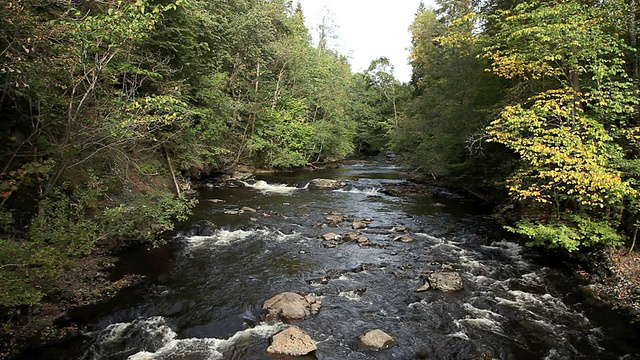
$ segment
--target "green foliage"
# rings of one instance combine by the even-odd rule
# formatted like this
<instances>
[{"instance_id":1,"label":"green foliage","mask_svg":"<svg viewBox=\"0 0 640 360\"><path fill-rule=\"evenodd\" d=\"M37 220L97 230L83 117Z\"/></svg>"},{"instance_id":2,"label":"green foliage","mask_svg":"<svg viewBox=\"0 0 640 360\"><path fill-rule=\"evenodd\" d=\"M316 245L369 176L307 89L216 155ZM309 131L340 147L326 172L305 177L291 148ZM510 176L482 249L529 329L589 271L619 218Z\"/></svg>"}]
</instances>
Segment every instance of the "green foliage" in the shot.
<instances>
[{"instance_id":1,"label":"green foliage","mask_svg":"<svg viewBox=\"0 0 640 360\"><path fill-rule=\"evenodd\" d=\"M165 191L154 191L147 194L137 193L125 203L113 204L108 195L104 183L91 176L83 186L71 187L69 183L63 188L58 188L48 197L39 202L40 211L32 220L27 237L23 238L12 235L15 230L8 231L13 224L9 214L2 212L3 226L3 233L0 242L0 306L11 307L26 305L35 305L56 283L57 277L81 257L89 255L100 240L109 239L143 241L150 241L157 245L156 235L160 232L171 230L175 221L185 220L194 204L194 200L175 197Z\"/></svg>"},{"instance_id":2,"label":"green foliage","mask_svg":"<svg viewBox=\"0 0 640 360\"><path fill-rule=\"evenodd\" d=\"M542 246L550 248L561 248L570 251L578 250L582 246L604 245L613 246L618 245L622 242L623 238L617 231L615 225L608 221L595 221L591 218L577 215L574 215L559 219L551 223L533 223L526 220L519 222L516 228L507 228L510 230L528 237L533 240L527 244L531 246Z\"/></svg>"},{"instance_id":3,"label":"green foliage","mask_svg":"<svg viewBox=\"0 0 640 360\"><path fill-rule=\"evenodd\" d=\"M173 222L185 218L194 202L174 195L173 176L196 175L246 163L261 166L291 168L314 162L341 158L352 152L355 123L349 115L351 75L347 60L329 48L313 49L301 10L294 10L288 0L233 0L215 3L201 0L127 0L115 2L61 2L0 0L4 20L0 24L0 267L1 306L33 305L55 285L56 274L92 252L98 244L127 240L154 241L158 232L173 229Z\"/></svg>"},{"instance_id":4,"label":"green foliage","mask_svg":"<svg viewBox=\"0 0 640 360\"><path fill-rule=\"evenodd\" d=\"M512 10L497 10L494 16L493 45L486 48L484 56L492 60L492 72L504 78L518 80L536 90L536 94L520 95L514 99L515 104L504 107L499 117L487 128L490 141L498 142L515 151L521 161L517 170L507 181L511 197L530 209L515 231L532 239L532 244L563 248L572 251L584 246L619 244L623 236L616 233L621 220L619 216L625 209L636 212L634 205L638 196L635 181L621 170L630 162L624 149L630 146L626 121L636 112L637 94L626 75L623 64L625 44L609 27L610 8L576 1L554 2L531 1L517 5Z\"/></svg>"},{"instance_id":5,"label":"green foliage","mask_svg":"<svg viewBox=\"0 0 640 360\"><path fill-rule=\"evenodd\" d=\"M483 46L483 40L476 30L479 17L476 12L478 5L476 1L439 1L440 11L421 8L410 28L412 33L411 63L413 67L413 99L405 110L405 117L393 137L394 148L403 155L408 165L435 176L475 184L488 173L494 172L495 164L484 157L482 151L483 129L487 122L487 116L501 98L503 85L498 78L484 71L487 62L477 57Z\"/></svg>"},{"instance_id":6,"label":"green foliage","mask_svg":"<svg viewBox=\"0 0 640 360\"><path fill-rule=\"evenodd\" d=\"M286 168L302 166L309 162L310 151L313 147L314 134L312 125L304 119L309 110L302 99L288 99L281 98L277 107L273 109L268 109L258 117L263 123L259 125L249 145L250 148L260 154L266 166Z\"/></svg>"},{"instance_id":7,"label":"green foliage","mask_svg":"<svg viewBox=\"0 0 640 360\"><path fill-rule=\"evenodd\" d=\"M372 61L369 68L365 72L354 75L353 80L354 103L351 110L353 119L357 119L357 134L355 139L359 152L372 154L379 153L390 148L391 136L402 120L402 110L409 96L409 89L407 84L401 84L393 75L394 70L388 59L383 57Z\"/></svg>"},{"instance_id":8,"label":"green foliage","mask_svg":"<svg viewBox=\"0 0 640 360\"><path fill-rule=\"evenodd\" d=\"M190 209L196 204L195 200L182 197L177 198L163 191L153 191L148 194L136 194L125 202L105 209L98 219L104 235L112 238L133 239L153 242L157 246L157 236L159 232L174 230L174 221L185 221L190 213Z\"/></svg>"}]
</instances>

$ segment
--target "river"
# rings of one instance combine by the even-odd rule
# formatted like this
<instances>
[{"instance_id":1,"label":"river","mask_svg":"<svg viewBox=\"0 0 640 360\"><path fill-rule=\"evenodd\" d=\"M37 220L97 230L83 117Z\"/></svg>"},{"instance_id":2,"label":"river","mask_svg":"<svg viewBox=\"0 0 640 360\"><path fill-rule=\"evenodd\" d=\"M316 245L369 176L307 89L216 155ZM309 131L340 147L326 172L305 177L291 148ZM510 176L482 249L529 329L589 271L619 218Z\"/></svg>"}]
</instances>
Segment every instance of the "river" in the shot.
<instances>
[{"instance_id":1,"label":"river","mask_svg":"<svg viewBox=\"0 0 640 360\"><path fill-rule=\"evenodd\" d=\"M445 189L433 188L424 196L396 197L381 191L391 185L405 184L398 166L385 161L353 161L335 169L264 175L236 186L206 188L200 191L199 202L191 219L177 230L174 240L156 250L141 249L123 256L113 275L114 279L128 272L147 276L142 285L124 291L110 302L74 313L73 318L84 330L84 335L66 343L28 351L26 359L271 359L266 354L269 338L285 325L261 323L259 316L263 301L283 291L313 293L322 299L320 314L297 323L318 343L316 359L640 359L640 329L615 311L589 296L567 268L521 245L499 227L475 201ZM350 221L329 228L325 217L338 213L372 221L360 234L378 246L360 246L355 242L340 242L333 249L319 236L329 232L342 233L352 231ZM445 268L461 273L465 290L454 292L414 291L423 285L426 274ZM370 329L382 329L397 339L397 347L376 352L359 348L356 338ZM345 179L351 185L345 190L311 190L304 187L311 178ZM394 242L395 227L406 226L413 243ZM214 230L202 225L206 219L218 226Z\"/></svg>"}]
</instances>

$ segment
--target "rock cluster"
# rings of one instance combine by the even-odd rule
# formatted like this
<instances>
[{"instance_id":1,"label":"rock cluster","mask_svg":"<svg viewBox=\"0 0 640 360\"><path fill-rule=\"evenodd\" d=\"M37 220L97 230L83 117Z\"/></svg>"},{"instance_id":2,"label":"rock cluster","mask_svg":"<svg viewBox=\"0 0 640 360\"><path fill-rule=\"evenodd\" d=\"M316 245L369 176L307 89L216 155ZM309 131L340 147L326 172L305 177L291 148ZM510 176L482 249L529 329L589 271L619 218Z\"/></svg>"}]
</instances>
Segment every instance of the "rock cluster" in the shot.
<instances>
[{"instance_id":1,"label":"rock cluster","mask_svg":"<svg viewBox=\"0 0 640 360\"><path fill-rule=\"evenodd\" d=\"M267 321L281 321L286 322L290 320L298 320L303 319L308 316L317 314L319 312L321 305L321 300L309 295L305 296L291 292L283 292L265 301L263 308L263 318Z\"/></svg>"}]
</instances>

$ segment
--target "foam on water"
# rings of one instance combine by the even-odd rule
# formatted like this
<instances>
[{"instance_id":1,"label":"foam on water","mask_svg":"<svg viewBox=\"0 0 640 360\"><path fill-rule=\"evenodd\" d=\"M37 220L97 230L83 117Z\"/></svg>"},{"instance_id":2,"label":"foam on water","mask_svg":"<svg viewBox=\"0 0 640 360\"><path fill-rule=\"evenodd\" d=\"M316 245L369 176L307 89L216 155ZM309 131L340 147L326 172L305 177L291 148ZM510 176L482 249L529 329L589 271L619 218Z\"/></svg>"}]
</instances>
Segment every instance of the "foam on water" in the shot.
<instances>
[{"instance_id":1,"label":"foam on water","mask_svg":"<svg viewBox=\"0 0 640 360\"><path fill-rule=\"evenodd\" d=\"M261 230L237 230L233 231L225 230L216 230L212 236L193 236L185 238L188 243L191 247L199 247L204 245L211 246L227 246L239 241L244 240L254 235L267 236L271 234L271 231L259 229Z\"/></svg>"},{"instance_id":2,"label":"foam on water","mask_svg":"<svg viewBox=\"0 0 640 360\"><path fill-rule=\"evenodd\" d=\"M480 317L488 319L499 320L503 319L503 316L497 313L490 310L478 308L469 303L464 303L462 307L465 310L470 314L474 316Z\"/></svg>"},{"instance_id":3,"label":"foam on water","mask_svg":"<svg viewBox=\"0 0 640 360\"><path fill-rule=\"evenodd\" d=\"M252 188L259 191L264 194L271 194L288 195L292 193L297 190L301 190L298 188L289 186L285 184L270 184L263 180L259 180L253 184L245 183L247 182L241 182L247 187Z\"/></svg>"},{"instance_id":4,"label":"foam on water","mask_svg":"<svg viewBox=\"0 0 640 360\"><path fill-rule=\"evenodd\" d=\"M360 300L360 295L355 291L342 291L337 295L340 297L341 297L345 298L349 300L356 301Z\"/></svg>"},{"instance_id":5,"label":"foam on water","mask_svg":"<svg viewBox=\"0 0 640 360\"><path fill-rule=\"evenodd\" d=\"M499 334L503 333L501 326L498 322L490 319L484 318L467 318L463 319L454 320L454 324L459 328L465 329L468 326L479 329Z\"/></svg>"},{"instance_id":6,"label":"foam on water","mask_svg":"<svg viewBox=\"0 0 640 360\"><path fill-rule=\"evenodd\" d=\"M261 323L255 327L240 331L228 339L206 338L200 338L178 339L178 335L167 325L163 317L159 316L140 320L135 320L130 323L120 323L111 325L104 330L98 347L103 351L94 355L94 360L103 356L125 355L133 350L140 349L137 353L128 356L128 360L148 360L186 358L210 359L215 360L223 358L223 353L229 349L240 340L252 337L267 338L287 327L283 323L269 324ZM131 343L131 333L137 334L135 343Z\"/></svg>"},{"instance_id":7,"label":"foam on water","mask_svg":"<svg viewBox=\"0 0 640 360\"><path fill-rule=\"evenodd\" d=\"M433 242L437 244L441 244L445 242L445 240L446 239L433 236L426 233L415 233L415 235L426 238L428 240Z\"/></svg>"},{"instance_id":8,"label":"foam on water","mask_svg":"<svg viewBox=\"0 0 640 360\"><path fill-rule=\"evenodd\" d=\"M362 194L371 195L371 196L380 194L380 189L371 187L371 188L360 189L356 188L355 188L348 190L340 189L334 191L338 192L347 193Z\"/></svg>"},{"instance_id":9,"label":"foam on water","mask_svg":"<svg viewBox=\"0 0 640 360\"><path fill-rule=\"evenodd\" d=\"M304 240L304 238L301 234L294 232L290 234L285 234L281 232L276 232L275 235L275 240L279 242L288 242L294 240Z\"/></svg>"},{"instance_id":10,"label":"foam on water","mask_svg":"<svg viewBox=\"0 0 640 360\"><path fill-rule=\"evenodd\" d=\"M457 331L459 332L452 333L447 335L448 337L457 338L468 341L470 340L469 336L463 331Z\"/></svg>"}]
</instances>

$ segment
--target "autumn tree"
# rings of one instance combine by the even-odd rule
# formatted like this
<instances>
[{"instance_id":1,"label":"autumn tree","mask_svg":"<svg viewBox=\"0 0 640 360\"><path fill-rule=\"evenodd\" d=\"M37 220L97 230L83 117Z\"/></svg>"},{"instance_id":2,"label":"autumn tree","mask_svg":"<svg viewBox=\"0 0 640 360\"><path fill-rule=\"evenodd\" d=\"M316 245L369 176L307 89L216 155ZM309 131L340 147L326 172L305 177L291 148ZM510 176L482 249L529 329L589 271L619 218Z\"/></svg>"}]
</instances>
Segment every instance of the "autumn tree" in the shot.
<instances>
[{"instance_id":1,"label":"autumn tree","mask_svg":"<svg viewBox=\"0 0 640 360\"><path fill-rule=\"evenodd\" d=\"M518 81L512 92L512 104L504 107L500 115L487 129L491 140L512 149L520 158L518 170L508 178L508 188L513 199L523 206L523 218L513 230L530 237L532 244L576 250L583 245L620 243L622 237L617 231L625 209L635 212L637 193L634 180L623 171L623 165L628 157L626 150L635 140L637 129L627 121L636 113L636 93L624 69L624 53L625 45L610 26L617 10L606 3L591 4L579 1L549 2L531 1L519 4L511 10L498 10L493 19L496 31L492 38L493 45L486 48L484 56L492 61L492 72L504 78Z\"/></svg>"}]
</instances>

